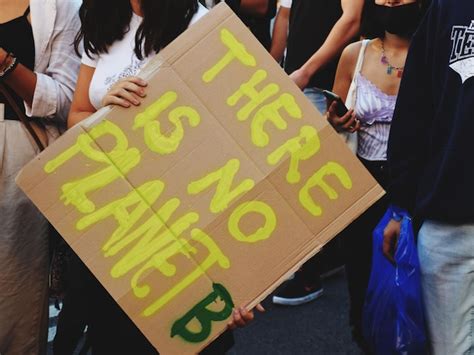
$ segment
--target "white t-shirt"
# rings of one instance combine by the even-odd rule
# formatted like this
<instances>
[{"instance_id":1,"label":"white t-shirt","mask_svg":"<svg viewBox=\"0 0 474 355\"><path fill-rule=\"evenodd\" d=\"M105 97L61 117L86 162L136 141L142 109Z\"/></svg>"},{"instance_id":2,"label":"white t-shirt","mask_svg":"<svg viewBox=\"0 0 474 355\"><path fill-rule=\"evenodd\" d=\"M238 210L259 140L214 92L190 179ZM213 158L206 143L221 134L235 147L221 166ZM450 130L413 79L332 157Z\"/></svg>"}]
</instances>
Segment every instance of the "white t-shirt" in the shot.
<instances>
[{"instance_id":1,"label":"white t-shirt","mask_svg":"<svg viewBox=\"0 0 474 355\"><path fill-rule=\"evenodd\" d=\"M139 71L148 61L154 57L156 53L152 53L142 60L139 60L134 53L135 43L135 34L142 21L143 18L133 13L130 24L130 29L124 36L122 40L114 42L108 49L108 53L104 53L91 58L84 53L82 59L82 64L95 68L95 71L89 89L89 95L90 101L96 110L102 107L101 102L103 98L113 84L124 78L136 75ZM196 21L206 14L208 10L200 4L198 10L191 20L190 25L194 24Z\"/></svg>"},{"instance_id":2,"label":"white t-shirt","mask_svg":"<svg viewBox=\"0 0 474 355\"><path fill-rule=\"evenodd\" d=\"M292 4L292 0L280 0L280 6L287 8L291 8Z\"/></svg>"}]
</instances>

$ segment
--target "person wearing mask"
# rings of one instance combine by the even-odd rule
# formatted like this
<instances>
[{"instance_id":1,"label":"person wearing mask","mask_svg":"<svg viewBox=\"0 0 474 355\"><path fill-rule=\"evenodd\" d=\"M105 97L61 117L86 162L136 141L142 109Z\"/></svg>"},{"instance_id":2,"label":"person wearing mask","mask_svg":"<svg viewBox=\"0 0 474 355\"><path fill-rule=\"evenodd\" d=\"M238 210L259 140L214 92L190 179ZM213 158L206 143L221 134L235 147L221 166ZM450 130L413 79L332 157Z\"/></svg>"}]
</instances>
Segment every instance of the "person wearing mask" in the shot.
<instances>
[{"instance_id":1,"label":"person wearing mask","mask_svg":"<svg viewBox=\"0 0 474 355\"><path fill-rule=\"evenodd\" d=\"M333 91L341 97L351 109L343 118L336 115L336 101L330 105L326 118L337 131L357 135L357 157L376 180L386 190L388 185L387 144L394 110L411 38L420 23L422 13L420 0L370 0L365 12L363 21L365 29L370 29L374 38L350 44L343 52L337 70ZM368 350L362 335L362 319L363 307L371 270L372 252L372 232L388 208L389 200L385 195L345 230L343 243L345 247L346 261L346 273L348 282L350 299L350 320L354 340L363 350Z\"/></svg>"},{"instance_id":2,"label":"person wearing mask","mask_svg":"<svg viewBox=\"0 0 474 355\"><path fill-rule=\"evenodd\" d=\"M359 32L361 17L364 5L364 0L282 0L275 22L271 49L270 53L277 61L281 63L286 47L286 56L284 62L285 70L319 111L324 115L327 109L326 99L322 93L323 88L331 91L333 84L339 57L346 45L356 38ZM323 290L320 278L320 259L318 255L308 261L283 288L274 295L273 302L282 305L300 305L311 301L322 295Z\"/></svg>"},{"instance_id":3,"label":"person wearing mask","mask_svg":"<svg viewBox=\"0 0 474 355\"><path fill-rule=\"evenodd\" d=\"M54 141L65 126L81 59L74 52L72 43L81 23L76 15L81 1L40 0L0 0L0 219L0 354L46 354L48 318L49 223L15 184L15 178L21 168L36 156L41 148Z\"/></svg>"},{"instance_id":4,"label":"person wearing mask","mask_svg":"<svg viewBox=\"0 0 474 355\"><path fill-rule=\"evenodd\" d=\"M473 353L474 345L474 211L472 204L474 197L474 169L470 155L474 150L474 142L472 135L474 128L474 3L470 0L432 0L432 4L419 29L413 38L407 60L392 124L388 147L388 159L390 175L389 188L389 197L395 209L406 210L421 226L417 240L423 298L431 355ZM400 231L400 217L397 210L384 232L384 253L392 261Z\"/></svg>"},{"instance_id":5,"label":"person wearing mask","mask_svg":"<svg viewBox=\"0 0 474 355\"><path fill-rule=\"evenodd\" d=\"M164 1L146 0L85 0L80 8L81 28L75 40L76 49L85 47L75 93L67 125L71 127L85 119L104 106L114 105L126 108L140 105L141 99L146 96L147 83L137 75L142 67L151 60L154 56L206 13L206 9L195 0L168 0ZM75 283L67 293L58 324L58 335L54 345L54 351L58 353L71 353L77 344L77 336L69 336L66 328L69 324L73 327L88 325L87 342L94 354L157 354L156 350L94 276L78 258L74 258L72 266L75 276ZM234 343L232 331L227 331L203 351L204 354L224 354ZM233 315L229 328L244 325L253 318L253 313L240 308ZM74 314L79 315L76 310L82 310L85 322L79 324L66 321L63 317L74 318ZM114 19L104 24L102 18Z\"/></svg>"}]
</instances>

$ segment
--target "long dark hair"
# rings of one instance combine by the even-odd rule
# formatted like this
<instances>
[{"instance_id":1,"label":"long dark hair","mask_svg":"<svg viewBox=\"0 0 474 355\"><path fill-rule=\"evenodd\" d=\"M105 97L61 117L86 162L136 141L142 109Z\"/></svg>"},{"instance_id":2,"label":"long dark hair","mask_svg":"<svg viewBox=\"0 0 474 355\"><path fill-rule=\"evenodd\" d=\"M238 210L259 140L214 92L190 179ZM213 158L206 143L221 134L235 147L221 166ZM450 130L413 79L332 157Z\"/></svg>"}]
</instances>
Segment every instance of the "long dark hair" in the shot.
<instances>
[{"instance_id":1,"label":"long dark hair","mask_svg":"<svg viewBox=\"0 0 474 355\"><path fill-rule=\"evenodd\" d=\"M193 16L198 10L198 0L141 0L141 9L144 16L135 36L135 54L140 59L149 55L153 50L157 53L182 33L188 26ZM121 40L128 31L132 15L130 0L84 0L79 11L81 22L81 28L75 38L74 44L77 52L83 40L85 50L86 55L106 53L109 46L117 40Z\"/></svg>"}]
</instances>

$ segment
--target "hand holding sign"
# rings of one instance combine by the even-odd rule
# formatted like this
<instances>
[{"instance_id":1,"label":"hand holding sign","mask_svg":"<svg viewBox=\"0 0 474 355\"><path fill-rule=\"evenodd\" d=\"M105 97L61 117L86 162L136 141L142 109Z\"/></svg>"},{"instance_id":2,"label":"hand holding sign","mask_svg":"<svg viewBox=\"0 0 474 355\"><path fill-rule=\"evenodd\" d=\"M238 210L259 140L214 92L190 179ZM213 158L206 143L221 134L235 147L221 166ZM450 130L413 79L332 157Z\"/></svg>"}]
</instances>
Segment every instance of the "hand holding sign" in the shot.
<instances>
[{"instance_id":1,"label":"hand holding sign","mask_svg":"<svg viewBox=\"0 0 474 355\"><path fill-rule=\"evenodd\" d=\"M118 83L105 99L107 103L122 106L100 111L72 129L25 168L16 181L48 218L143 333L162 354L196 354L227 329L247 324L255 315L243 307L234 311L235 304L253 308L301 265L384 193L352 154L330 126L225 4L221 4L158 54L140 73L148 85L144 94L145 83L135 78Z\"/></svg>"},{"instance_id":2,"label":"hand holding sign","mask_svg":"<svg viewBox=\"0 0 474 355\"><path fill-rule=\"evenodd\" d=\"M138 106L140 105L142 98L146 97L145 87L147 86L147 82L141 78L135 77L127 77L115 83L110 89L104 97L102 101L102 106L115 105L127 108L131 107L131 105Z\"/></svg>"},{"instance_id":3,"label":"hand holding sign","mask_svg":"<svg viewBox=\"0 0 474 355\"><path fill-rule=\"evenodd\" d=\"M243 307L241 307L237 309L234 309L232 317L232 321L228 323L229 330L230 329L234 329L238 327L243 327L245 326L254 319L254 311L252 310L248 311ZM262 313L266 311L260 303L254 308L258 311Z\"/></svg>"}]
</instances>

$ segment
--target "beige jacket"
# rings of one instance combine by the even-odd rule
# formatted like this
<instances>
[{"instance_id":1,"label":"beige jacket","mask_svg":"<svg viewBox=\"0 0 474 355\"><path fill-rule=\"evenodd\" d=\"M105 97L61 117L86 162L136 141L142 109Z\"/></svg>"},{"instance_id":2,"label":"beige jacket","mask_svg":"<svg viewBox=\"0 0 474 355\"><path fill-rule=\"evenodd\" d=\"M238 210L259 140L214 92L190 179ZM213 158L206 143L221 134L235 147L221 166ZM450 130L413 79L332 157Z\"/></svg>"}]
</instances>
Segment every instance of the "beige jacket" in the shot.
<instances>
[{"instance_id":1,"label":"beige jacket","mask_svg":"<svg viewBox=\"0 0 474 355\"><path fill-rule=\"evenodd\" d=\"M73 42L76 34L80 28L80 22L78 11L82 0L30 0L31 21L35 45L35 71L37 75L37 83L31 107L25 104L27 116L41 117L65 124L67 119L80 65L80 58L74 51Z\"/></svg>"}]
</instances>

